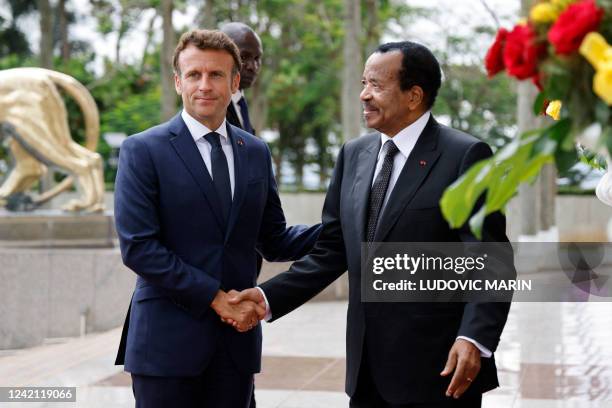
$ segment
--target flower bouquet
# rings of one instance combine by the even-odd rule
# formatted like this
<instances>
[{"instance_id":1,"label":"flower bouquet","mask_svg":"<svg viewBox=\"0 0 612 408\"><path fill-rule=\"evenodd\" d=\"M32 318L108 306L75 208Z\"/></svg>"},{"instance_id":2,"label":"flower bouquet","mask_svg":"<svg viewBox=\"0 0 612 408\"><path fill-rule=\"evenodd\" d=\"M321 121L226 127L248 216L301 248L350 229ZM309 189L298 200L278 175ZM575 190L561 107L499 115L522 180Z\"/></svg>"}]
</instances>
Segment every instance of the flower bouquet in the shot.
<instances>
[{"instance_id":1,"label":"flower bouquet","mask_svg":"<svg viewBox=\"0 0 612 408\"><path fill-rule=\"evenodd\" d=\"M612 113L612 0L550 0L537 2L530 11L529 17L510 30L501 28L486 55L485 65L489 78L502 72L519 80L530 80L539 91L533 107L535 114L547 114L555 120L550 126L519 135L499 150L491 158L477 163L447 189L441 200L442 211L451 226L459 227L469 220L472 231L479 237L485 216L501 209L515 195L521 183L535 180L544 164L554 162L559 170L568 169L580 159L596 167L608 170L598 185L596 192L600 200L612 207ZM476 213L473 208L484 193L484 203Z\"/></svg>"}]
</instances>

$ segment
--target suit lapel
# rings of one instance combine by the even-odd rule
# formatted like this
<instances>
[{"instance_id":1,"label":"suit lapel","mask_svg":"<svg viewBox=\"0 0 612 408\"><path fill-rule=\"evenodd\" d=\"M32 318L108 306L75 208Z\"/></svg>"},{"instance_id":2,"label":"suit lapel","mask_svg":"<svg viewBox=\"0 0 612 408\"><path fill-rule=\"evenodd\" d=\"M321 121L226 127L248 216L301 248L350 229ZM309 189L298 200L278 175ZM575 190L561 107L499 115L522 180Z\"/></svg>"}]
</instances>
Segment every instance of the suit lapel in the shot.
<instances>
[{"instance_id":1,"label":"suit lapel","mask_svg":"<svg viewBox=\"0 0 612 408\"><path fill-rule=\"evenodd\" d=\"M435 164L440 154L437 145L439 126L432 115L409 156L401 172L382 214L374 239L375 242L383 242L393 226L397 221L402 212L406 206L412 199L420 186Z\"/></svg>"},{"instance_id":2,"label":"suit lapel","mask_svg":"<svg viewBox=\"0 0 612 408\"><path fill-rule=\"evenodd\" d=\"M234 159L234 192L227 230L226 229L225 241L227 241L233 228L235 225L241 206L244 200L246 191L248 174L248 158L246 142L232 127L228 122L227 127L228 135L232 144Z\"/></svg>"},{"instance_id":3,"label":"suit lapel","mask_svg":"<svg viewBox=\"0 0 612 408\"><path fill-rule=\"evenodd\" d=\"M203 194L214 214L218 224L223 229L221 205L216 193L212 180L194 140L181 117L180 114L171 119L169 127L171 134L170 142L194 179L200 188Z\"/></svg>"},{"instance_id":4,"label":"suit lapel","mask_svg":"<svg viewBox=\"0 0 612 408\"><path fill-rule=\"evenodd\" d=\"M365 242L365 233L367 218L367 214L369 195L373 176L376 166L377 158L380 148L380 135L377 133L372 136L372 140L359 152L354 186L353 189L353 203L358 225L360 242Z\"/></svg>"},{"instance_id":5,"label":"suit lapel","mask_svg":"<svg viewBox=\"0 0 612 408\"><path fill-rule=\"evenodd\" d=\"M235 110L233 101L230 101L230 104L228 105L227 114L226 116L227 120L230 124L240 128L242 128L242 126L238 117L236 110Z\"/></svg>"}]
</instances>

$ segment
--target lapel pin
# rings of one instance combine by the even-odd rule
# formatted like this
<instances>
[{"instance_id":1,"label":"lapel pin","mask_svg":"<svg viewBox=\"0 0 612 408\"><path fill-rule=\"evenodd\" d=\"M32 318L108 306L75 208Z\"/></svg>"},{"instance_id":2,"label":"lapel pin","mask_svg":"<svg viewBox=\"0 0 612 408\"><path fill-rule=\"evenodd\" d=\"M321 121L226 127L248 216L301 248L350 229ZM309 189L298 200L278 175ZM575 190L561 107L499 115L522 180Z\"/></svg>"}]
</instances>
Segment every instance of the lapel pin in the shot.
<instances>
[{"instance_id":1,"label":"lapel pin","mask_svg":"<svg viewBox=\"0 0 612 408\"><path fill-rule=\"evenodd\" d=\"M420 160L419 163L420 166L422 167L426 166L427 162L424 160Z\"/></svg>"},{"instance_id":2,"label":"lapel pin","mask_svg":"<svg viewBox=\"0 0 612 408\"><path fill-rule=\"evenodd\" d=\"M238 138L237 140L237 144L240 146L243 146L244 144L244 142L242 138Z\"/></svg>"}]
</instances>

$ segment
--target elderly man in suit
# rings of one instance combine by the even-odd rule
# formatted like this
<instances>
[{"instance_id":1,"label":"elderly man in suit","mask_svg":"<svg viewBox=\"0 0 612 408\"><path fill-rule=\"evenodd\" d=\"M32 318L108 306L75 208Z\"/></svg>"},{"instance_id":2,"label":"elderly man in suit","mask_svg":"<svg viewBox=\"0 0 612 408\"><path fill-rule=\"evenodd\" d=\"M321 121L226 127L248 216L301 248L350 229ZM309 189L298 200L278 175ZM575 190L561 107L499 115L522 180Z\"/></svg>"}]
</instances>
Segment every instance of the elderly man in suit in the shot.
<instances>
[{"instance_id":1,"label":"elderly man in suit","mask_svg":"<svg viewBox=\"0 0 612 408\"><path fill-rule=\"evenodd\" d=\"M439 201L445 189L473 164L491 155L489 146L474 137L439 124L430 113L441 83L441 71L435 56L423 45L407 41L382 45L367 59L362 80L363 88L360 96L367 126L378 131L346 143L340 151L322 213L323 229L312 252L281 274L255 288L244 291L230 300L234 305L249 299L267 307L267 320L278 319L309 300L348 269L349 277L349 301L347 319L347 365L346 392L351 398L350 406L357 408L405 408L480 407L482 394L498 385L494 354L509 311L509 303L367 303L361 301L361 242L468 242L476 240L467 227L452 230L442 216ZM507 242L504 216L496 212L484 220L483 241Z\"/></svg>"},{"instance_id":2,"label":"elderly man in suit","mask_svg":"<svg viewBox=\"0 0 612 408\"><path fill-rule=\"evenodd\" d=\"M226 122L225 115L232 94L239 88L241 63L238 49L228 36L219 31L195 30L183 34L174 52L175 87L183 102L183 110L169 121L128 138L122 145L115 191L115 218L124 263L138 275L129 315L124 328L124 342L117 359L132 376L137 407L183 407L246 408L250 404L254 374L260 370L261 350L261 331L258 321L265 311L254 303L232 305L228 303L229 293L256 285L256 249L270 260L287 260L307 253L319 233L319 227L296 226L287 228L273 175L269 149L263 141ZM239 332L222 323L222 318L237 321Z\"/></svg>"}]
</instances>

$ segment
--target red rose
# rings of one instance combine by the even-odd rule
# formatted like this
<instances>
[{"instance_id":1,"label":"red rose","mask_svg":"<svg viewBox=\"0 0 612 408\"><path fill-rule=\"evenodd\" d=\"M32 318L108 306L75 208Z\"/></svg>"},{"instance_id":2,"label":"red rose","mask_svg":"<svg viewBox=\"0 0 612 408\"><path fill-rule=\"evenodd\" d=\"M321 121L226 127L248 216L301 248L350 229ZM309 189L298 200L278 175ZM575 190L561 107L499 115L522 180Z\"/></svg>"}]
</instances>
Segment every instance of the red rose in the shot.
<instances>
[{"instance_id":1,"label":"red rose","mask_svg":"<svg viewBox=\"0 0 612 408\"><path fill-rule=\"evenodd\" d=\"M557 20L548 33L548 39L554 47L557 54L562 54L566 55L577 51L585 36L592 31L596 31L601 21L604 14L603 9L598 8L593 0L584 0L569 6L564 12L560 14Z\"/></svg>"},{"instance_id":2,"label":"red rose","mask_svg":"<svg viewBox=\"0 0 612 408\"><path fill-rule=\"evenodd\" d=\"M536 43L536 34L530 25L517 25L507 35L506 42L503 54L503 61L506 67L508 74L515 77L520 80L526 79L532 77L537 74L537 66L539 57L545 52L545 47L541 44Z\"/></svg>"},{"instance_id":3,"label":"red rose","mask_svg":"<svg viewBox=\"0 0 612 408\"><path fill-rule=\"evenodd\" d=\"M503 58L503 51L508 33L507 29L501 28L497 33L496 37L493 43L489 49L485 57L485 65L489 79L505 69Z\"/></svg>"}]
</instances>

